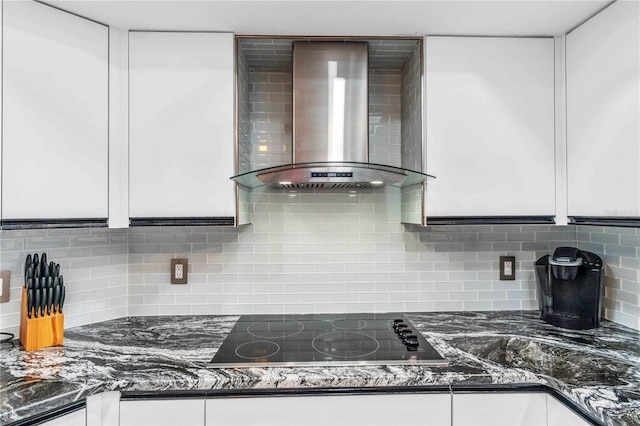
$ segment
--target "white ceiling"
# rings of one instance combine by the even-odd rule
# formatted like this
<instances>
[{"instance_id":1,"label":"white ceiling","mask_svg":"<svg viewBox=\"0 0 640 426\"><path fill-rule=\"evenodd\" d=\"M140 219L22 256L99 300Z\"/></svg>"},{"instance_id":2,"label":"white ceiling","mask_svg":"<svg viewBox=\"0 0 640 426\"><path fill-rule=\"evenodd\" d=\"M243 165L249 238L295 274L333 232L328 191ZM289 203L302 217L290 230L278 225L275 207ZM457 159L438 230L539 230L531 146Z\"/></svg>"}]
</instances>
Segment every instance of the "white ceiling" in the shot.
<instances>
[{"instance_id":1,"label":"white ceiling","mask_svg":"<svg viewBox=\"0 0 640 426\"><path fill-rule=\"evenodd\" d=\"M171 0L44 0L44 2L115 27L142 30L186 30L227 31L240 34L283 35L505 35L527 36L563 34L603 8L612 1L584 0L461 1L427 0L401 1L366 1L362 0L340 1L307 1Z\"/></svg>"}]
</instances>

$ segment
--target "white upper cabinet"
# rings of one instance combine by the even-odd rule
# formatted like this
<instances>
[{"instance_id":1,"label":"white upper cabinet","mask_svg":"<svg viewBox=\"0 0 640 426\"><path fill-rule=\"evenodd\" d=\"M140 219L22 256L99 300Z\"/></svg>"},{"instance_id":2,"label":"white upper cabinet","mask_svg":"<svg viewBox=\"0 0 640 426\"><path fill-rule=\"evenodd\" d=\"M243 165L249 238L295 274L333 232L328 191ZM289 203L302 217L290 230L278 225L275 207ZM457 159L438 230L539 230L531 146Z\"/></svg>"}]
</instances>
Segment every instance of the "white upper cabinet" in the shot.
<instances>
[{"instance_id":1,"label":"white upper cabinet","mask_svg":"<svg viewBox=\"0 0 640 426\"><path fill-rule=\"evenodd\" d=\"M568 216L615 217L640 217L640 20L639 15L640 3L633 1L618 1L567 35L566 40L567 85Z\"/></svg>"},{"instance_id":2,"label":"white upper cabinet","mask_svg":"<svg viewBox=\"0 0 640 426\"><path fill-rule=\"evenodd\" d=\"M108 27L33 1L4 1L3 5L2 96L2 219L106 219L108 199Z\"/></svg>"},{"instance_id":3,"label":"white upper cabinet","mask_svg":"<svg viewBox=\"0 0 640 426\"><path fill-rule=\"evenodd\" d=\"M554 63L554 39L548 38L426 37L426 123L427 173L438 177L427 184L426 217L535 216L555 216Z\"/></svg>"},{"instance_id":4,"label":"white upper cabinet","mask_svg":"<svg viewBox=\"0 0 640 426\"><path fill-rule=\"evenodd\" d=\"M192 33L130 32L129 37L130 151L130 218L235 217L235 187L230 178L234 172L234 35L227 33Z\"/></svg>"}]
</instances>

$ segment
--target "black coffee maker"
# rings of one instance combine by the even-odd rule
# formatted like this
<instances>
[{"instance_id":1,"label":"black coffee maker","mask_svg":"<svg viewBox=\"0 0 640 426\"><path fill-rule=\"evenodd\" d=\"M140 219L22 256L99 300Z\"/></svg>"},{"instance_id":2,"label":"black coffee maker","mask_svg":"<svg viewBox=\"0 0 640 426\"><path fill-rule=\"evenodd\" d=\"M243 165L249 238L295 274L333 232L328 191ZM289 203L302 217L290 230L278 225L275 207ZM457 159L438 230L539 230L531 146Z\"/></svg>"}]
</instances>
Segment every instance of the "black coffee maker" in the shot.
<instances>
[{"instance_id":1,"label":"black coffee maker","mask_svg":"<svg viewBox=\"0 0 640 426\"><path fill-rule=\"evenodd\" d=\"M570 329L588 329L598 327L601 314L602 286L602 276L603 262L599 256L573 247L559 247L554 252L553 256L547 255L542 257L536 261L535 266L539 295L540 318L555 326Z\"/></svg>"}]
</instances>

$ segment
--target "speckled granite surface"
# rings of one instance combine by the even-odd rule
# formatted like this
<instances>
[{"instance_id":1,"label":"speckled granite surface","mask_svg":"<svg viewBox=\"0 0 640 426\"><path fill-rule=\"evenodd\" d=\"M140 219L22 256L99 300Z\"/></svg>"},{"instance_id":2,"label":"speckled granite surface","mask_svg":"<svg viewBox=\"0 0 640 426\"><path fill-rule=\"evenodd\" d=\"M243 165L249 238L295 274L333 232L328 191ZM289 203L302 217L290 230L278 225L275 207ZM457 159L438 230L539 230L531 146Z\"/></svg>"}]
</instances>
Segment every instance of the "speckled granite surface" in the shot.
<instances>
[{"instance_id":1,"label":"speckled granite surface","mask_svg":"<svg viewBox=\"0 0 640 426\"><path fill-rule=\"evenodd\" d=\"M64 345L27 353L18 346L4 345L0 348L0 423L8 424L106 390L135 391L169 391L213 389L363 387L450 385L455 393L456 387L505 384L534 383L548 385L605 424L640 425L640 333L607 321L597 330L579 331L562 330L539 321L535 312L451 312L407 315L415 326L450 363L446 367L426 366L292 367L228 369L215 369L209 362L238 317L224 316L135 317L109 321L66 330Z\"/></svg>"}]
</instances>

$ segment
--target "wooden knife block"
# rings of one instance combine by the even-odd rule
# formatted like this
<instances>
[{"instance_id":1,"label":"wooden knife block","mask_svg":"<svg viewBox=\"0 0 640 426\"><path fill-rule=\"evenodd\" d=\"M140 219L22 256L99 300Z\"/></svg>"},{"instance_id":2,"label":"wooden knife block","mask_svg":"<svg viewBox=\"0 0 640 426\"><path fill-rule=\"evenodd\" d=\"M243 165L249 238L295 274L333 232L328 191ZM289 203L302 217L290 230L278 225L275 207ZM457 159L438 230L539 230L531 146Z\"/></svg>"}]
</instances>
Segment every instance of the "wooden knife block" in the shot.
<instances>
[{"instance_id":1,"label":"wooden knife block","mask_svg":"<svg viewBox=\"0 0 640 426\"><path fill-rule=\"evenodd\" d=\"M20 333L20 342L26 351L36 350L44 347L61 345L63 341L64 329L64 313L58 313L48 316L27 318L27 301L26 288L23 287L22 291Z\"/></svg>"}]
</instances>

